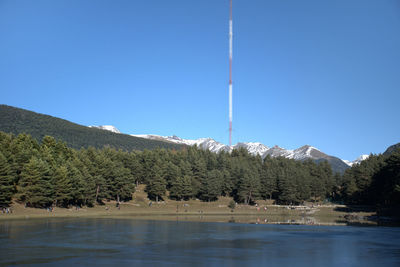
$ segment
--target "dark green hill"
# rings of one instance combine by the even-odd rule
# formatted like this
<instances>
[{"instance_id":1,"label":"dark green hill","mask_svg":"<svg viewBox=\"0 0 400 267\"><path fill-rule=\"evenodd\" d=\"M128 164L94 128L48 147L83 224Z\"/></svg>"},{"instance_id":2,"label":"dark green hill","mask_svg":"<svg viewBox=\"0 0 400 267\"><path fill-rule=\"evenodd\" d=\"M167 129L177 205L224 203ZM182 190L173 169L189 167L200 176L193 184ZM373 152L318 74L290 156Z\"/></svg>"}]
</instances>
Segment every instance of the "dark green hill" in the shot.
<instances>
[{"instance_id":1,"label":"dark green hill","mask_svg":"<svg viewBox=\"0 0 400 267\"><path fill-rule=\"evenodd\" d=\"M136 150L153 149L158 148L181 149L182 145L130 136L125 134L119 134L95 128L91 128L73 123L66 120L26 110L5 105L0 105L0 131L16 134L24 133L29 134L34 138L41 141L44 136L49 135L63 141L67 142L68 146L79 149L82 147L86 148L90 146L101 148L105 146L110 146L118 149L122 149L127 151Z\"/></svg>"},{"instance_id":2,"label":"dark green hill","mask_svg":"<svg viewBox=\"0 0 400 267\"><path fill-rule=\"evenodd\" d=\"M388 156L389 156L394 152L399 149L400 149L400 143L396 143L398 144L395 144L387 148L386 150L383 154L383 155Z\"/></svg>"}]
</instances>

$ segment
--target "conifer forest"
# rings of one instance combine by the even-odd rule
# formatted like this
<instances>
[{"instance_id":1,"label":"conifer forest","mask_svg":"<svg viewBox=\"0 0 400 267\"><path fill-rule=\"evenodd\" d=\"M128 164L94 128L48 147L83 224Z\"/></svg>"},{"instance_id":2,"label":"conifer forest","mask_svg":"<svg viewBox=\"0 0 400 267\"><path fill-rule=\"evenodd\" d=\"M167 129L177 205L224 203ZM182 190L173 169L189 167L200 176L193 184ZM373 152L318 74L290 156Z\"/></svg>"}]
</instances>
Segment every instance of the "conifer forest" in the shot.
<instances>
[{"instance_id":1,"label":"conifer forest","mask_svg":"<svg viewBox=\"0 0 400 267\"><path fill-rule=\"evenodd\" d=\"M155 201L161 201L167 198L175 200L186 200L195 198L205 201L215 201L221 196L231 196L237 203L251 204L260 199L272 199L279 204L301 204L306 201L315 202L329 201L350 204L367 205L398 208L400 201L400 149L388 155L371 155L367 160L355 165L343 174L333 173L328 162L324 161L317 163L311 160L297 161L292 159L252 156L244 149L235 150L231 153L222 152L218 154L192 147L185 147L179 150L169 149L160 149L137 151L125 151L107 147L100 149L91 147L78 150L68 147L66 143L46 135L40 142L26 134L16 135L0 132L0 206L8 207L13 199L30 207L43 208L53 206L65 207L72 206L91 206L113 200L118 202L130 200L137 185L144 184L149 198Z\"/></svg>"}]
</instances>

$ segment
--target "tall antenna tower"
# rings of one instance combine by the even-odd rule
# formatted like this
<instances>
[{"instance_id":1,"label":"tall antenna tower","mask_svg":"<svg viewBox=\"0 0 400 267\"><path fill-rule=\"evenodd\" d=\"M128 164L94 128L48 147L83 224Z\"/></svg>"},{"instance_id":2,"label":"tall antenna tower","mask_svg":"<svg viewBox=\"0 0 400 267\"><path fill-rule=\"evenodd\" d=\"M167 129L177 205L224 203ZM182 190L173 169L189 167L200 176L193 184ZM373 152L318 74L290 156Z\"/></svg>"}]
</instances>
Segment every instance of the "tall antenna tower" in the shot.
<instances>
[{"instance_id":1,"label":"tall antenna tower","mask_svg":"<svg viewBox=\"0 0 400 267\"><path fill-rule=\"evenodd\" d=\"M230 6L229 27L229 145L232 146L232 65L233 45L233 33L232 12L232 0L230 0Z\"/></svg>"}]
</instances>

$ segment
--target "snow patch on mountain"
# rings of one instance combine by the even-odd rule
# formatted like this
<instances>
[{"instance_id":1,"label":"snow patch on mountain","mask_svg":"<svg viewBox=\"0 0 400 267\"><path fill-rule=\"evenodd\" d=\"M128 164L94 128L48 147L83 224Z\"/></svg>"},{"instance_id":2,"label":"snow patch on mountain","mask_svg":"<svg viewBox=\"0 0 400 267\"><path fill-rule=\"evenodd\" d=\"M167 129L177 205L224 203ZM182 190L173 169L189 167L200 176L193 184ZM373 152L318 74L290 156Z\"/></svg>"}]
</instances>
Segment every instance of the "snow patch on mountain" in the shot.
<instances>
[{"instance_id":1,"label":"snow patch on mountain","mask_svg":"<svg viewBox=\"0 0 400 267\"><path fill-rule=\"evenodd\" d=\"M356 163L360 163L360 162L365 160L368 159L370 155L362 155L358 157L354 162Z\"/></svg>"},{"instance_id":2,"label":"snow patch on mountain","mask_svg":"<svg viewBox=\"0 0 400 267\"><path fill-rule=\"evenodd\" d=\"M353 164L353 162L348 160L343 160L343 162L344 162L349 166L351 167Z\"/></svg>"},{"instance_id":3,"label":"snow patch on mountain","mask_svg":"<svg viewBox=\"0 0 400 267\"><path fill-rule=\"evenodd\" d=\"M116 133L121 133L115 126L109 125L102 125L100 126L88 126L91 128L96 128L109 131Z\"/></svg>"},{"instance_id":4,"label":"snow patch on mountain","mask_svg":"<svg viewBox=\"0 0 400 267\"><path fill-rule=\"evenodd\" d=\"M358 158L353 161L345 160L343 160L347 165L351 167L352 166L356 164L360 164L363 161L369 158L369 155L360 155Z\"/></svg>"}]
</instances>

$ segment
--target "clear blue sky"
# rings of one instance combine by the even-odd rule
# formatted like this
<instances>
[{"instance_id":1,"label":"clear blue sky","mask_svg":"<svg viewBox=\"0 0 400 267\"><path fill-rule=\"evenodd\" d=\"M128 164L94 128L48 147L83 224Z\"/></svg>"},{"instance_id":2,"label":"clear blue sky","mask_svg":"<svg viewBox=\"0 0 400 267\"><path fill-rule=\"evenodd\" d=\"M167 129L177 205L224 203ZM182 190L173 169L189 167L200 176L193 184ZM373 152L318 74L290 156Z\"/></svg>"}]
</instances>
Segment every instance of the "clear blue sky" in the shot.
<instances>
[{"instance_id":1,"label":"clear blue sky","mask_svg":"<svg viewBox=\"0 0 400 267\"><path fill-rule=\"evenodd\" d=\"M114 125L124 133L141 134L177 135L184 138L210 137L228 144L228 0L84 0L0 0L0 103L14 106L62 118L84 125ZM233 0L234 11L233 120L233 142L259 141L268 146L276 145L291 149L307 144L314 146L328 154L351 160L362 154L383 152L387 146L400 141L400 0L339 0L335 1L261 0Z\"/></svg>"}]
</instances>

